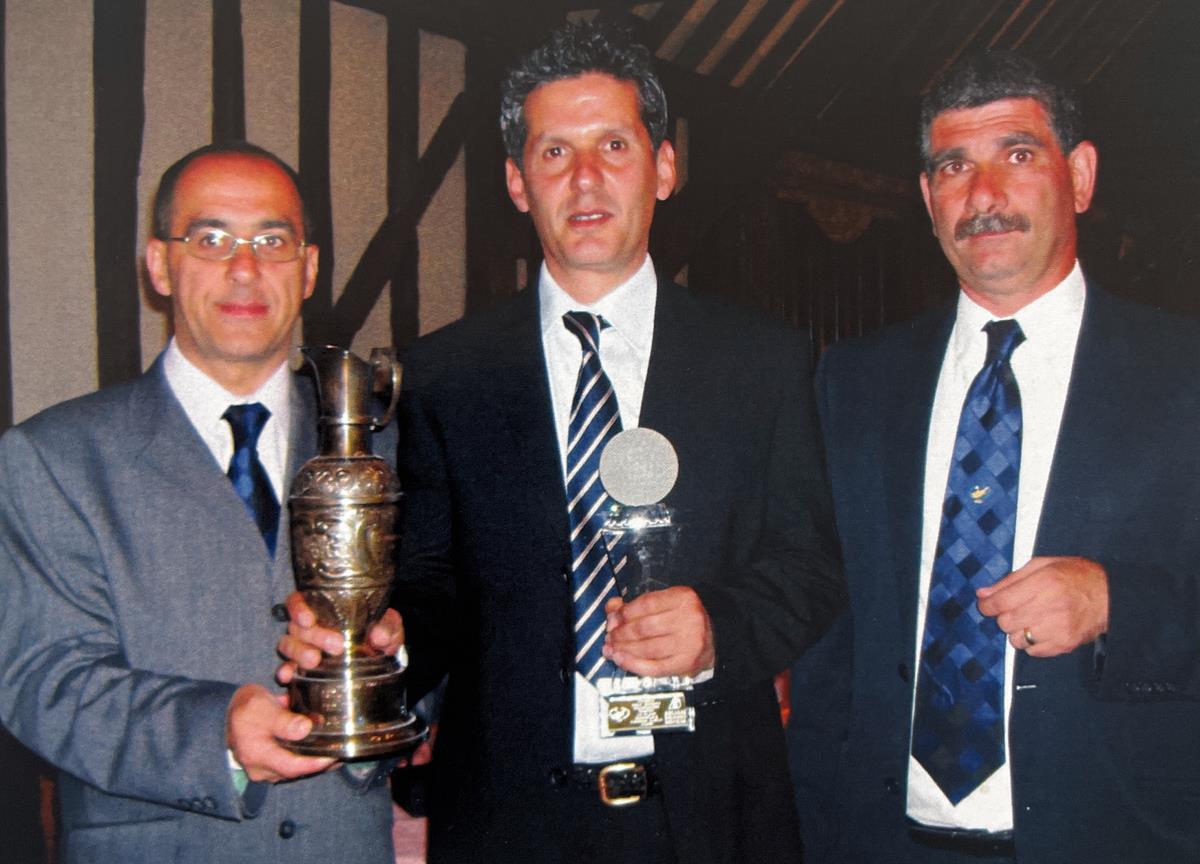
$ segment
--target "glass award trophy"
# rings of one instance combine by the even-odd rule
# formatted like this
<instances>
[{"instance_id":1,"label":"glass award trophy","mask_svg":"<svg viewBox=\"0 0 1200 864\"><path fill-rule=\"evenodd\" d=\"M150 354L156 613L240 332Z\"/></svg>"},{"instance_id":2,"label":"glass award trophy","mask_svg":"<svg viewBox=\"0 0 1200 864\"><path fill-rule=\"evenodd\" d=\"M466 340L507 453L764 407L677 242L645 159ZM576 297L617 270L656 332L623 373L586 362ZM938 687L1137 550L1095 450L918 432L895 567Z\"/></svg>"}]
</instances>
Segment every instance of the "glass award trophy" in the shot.
<instances>
[{"instance_id":1,"label":"glass award trophy","mask_svg":"<svg viewBox=\"0 0 1200 864\"><path fill-rule=\"evenodd\" d=\"M667 576L681 530L674 511L662 501L673 487L679 468L674 449L665 437L652 430L637 427L618 434L608 444L600 460L600 476L611 499L602 531L621 598L627 603L648 592L665 589L671 584ZM643 734L659 731L694 731L696 710L688 703L694 680L689 676L639 676L629 672L595 680L601 700L601 737Z\"/></svg>"}]
</instances>

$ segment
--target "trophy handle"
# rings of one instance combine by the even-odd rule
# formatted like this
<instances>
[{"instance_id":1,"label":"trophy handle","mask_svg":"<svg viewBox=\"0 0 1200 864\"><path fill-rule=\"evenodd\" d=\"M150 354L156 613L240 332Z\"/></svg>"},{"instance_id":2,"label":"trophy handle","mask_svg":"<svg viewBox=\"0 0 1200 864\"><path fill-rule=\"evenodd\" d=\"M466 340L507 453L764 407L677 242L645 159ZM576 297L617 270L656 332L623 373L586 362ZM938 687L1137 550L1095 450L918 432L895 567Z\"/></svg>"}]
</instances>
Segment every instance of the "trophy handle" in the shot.
<instances>
[{"instance_id":1,"label":"trophy handle","mask_svg":"<svg viewBox=\"0 0 1200 864\"><path fill-rule=\"evenodd\" d=\"M388 425L394 416L401 390L402 366L394 357L390 348L372 348L370 362L374 368L375 390L380 393L385 386L390 388L388 407L382 416L370 419L372 432L379 431Z\"/></svg>"}]
</instances>

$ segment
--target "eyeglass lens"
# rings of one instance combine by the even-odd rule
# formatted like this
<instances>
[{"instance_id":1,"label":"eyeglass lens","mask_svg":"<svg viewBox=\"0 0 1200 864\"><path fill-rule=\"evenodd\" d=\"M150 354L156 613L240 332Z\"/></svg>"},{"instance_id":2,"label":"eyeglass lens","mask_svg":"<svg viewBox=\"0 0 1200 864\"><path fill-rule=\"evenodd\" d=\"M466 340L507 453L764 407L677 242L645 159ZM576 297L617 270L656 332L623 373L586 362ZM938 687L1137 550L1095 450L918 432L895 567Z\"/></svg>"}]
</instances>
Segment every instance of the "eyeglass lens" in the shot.
<instances>
[{"instance_id":1,"label":"eyeglass lens","mask_svg":"<svg viewBox=\"0 0 1200 864\"><path fill-rule=\"evenodd\" d=\"M249 245L257 258L263 262L282 263L292 261L298 257L301 245L287 229L277 229L262 232L250 238L238 238L223 230L209 227L195 229L188 234L185 240L186 249L195 257L212 261L225 260L233 256L240 245Z\"/></svg>"}]
</instances>

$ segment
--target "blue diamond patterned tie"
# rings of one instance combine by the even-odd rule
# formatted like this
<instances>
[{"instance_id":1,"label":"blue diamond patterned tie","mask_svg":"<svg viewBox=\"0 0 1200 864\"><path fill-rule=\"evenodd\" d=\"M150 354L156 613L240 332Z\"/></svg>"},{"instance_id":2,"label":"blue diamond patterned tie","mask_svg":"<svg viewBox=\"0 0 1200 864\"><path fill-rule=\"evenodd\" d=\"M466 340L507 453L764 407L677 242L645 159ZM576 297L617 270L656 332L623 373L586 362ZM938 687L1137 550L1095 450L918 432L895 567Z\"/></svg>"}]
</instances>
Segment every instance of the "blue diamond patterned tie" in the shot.
<instances>
[{"instance_id":1,"label":"blue diamond patterned tie","mask_svg":"<svg viewBox=\"0 0 1200 864\"><path fill-rule=\"evenodd\" d=\"M257 454L257 442L271 412L261 403L230 405L223 417L231 427L234 443L234 452L227 474L235 490L258 527L270 554L274 557L276 546L276 535L280 513L280 507L265 470Z\"/></svg>"},{"instance_id":2,"label":"blue diamond patterned tie","mask_svg":"<svg viewBox=\"0 0 1200 864\"><path fill-rule=\"evenodd\" d=\"M617 596L613 565L602 533L608 496L598 476L600 455L608 441L622 429L615 392L601 365L599 354L600 330L608 325L601 317L591 313L574 311L563 315L564 325L581 341L582 359L569 419L566 465L566 486L571 537L576 668L588 680L617 674L618 668L602 656L605 628L604 606L609 598Z\"/></svg>"},{"instance_id":3,"label":"blue diamond patterned tie","mask_svg":"<svg viewBox=\"0 0 1200 864\"><path fill-rule=\"evenodd\" d=\"M961 801L1006 761L1003 711L1005 636L993 619L980 614L974 590L993 583L1011 571L1016 515L1022 426L1020 396L1010 363L1012 352L1025 338L1016 320L987 323L988 349L985 365L972 382L962 410L952 458L930 587L915 699L912 752L953 804Z\"/></svg>"}]
</instances>

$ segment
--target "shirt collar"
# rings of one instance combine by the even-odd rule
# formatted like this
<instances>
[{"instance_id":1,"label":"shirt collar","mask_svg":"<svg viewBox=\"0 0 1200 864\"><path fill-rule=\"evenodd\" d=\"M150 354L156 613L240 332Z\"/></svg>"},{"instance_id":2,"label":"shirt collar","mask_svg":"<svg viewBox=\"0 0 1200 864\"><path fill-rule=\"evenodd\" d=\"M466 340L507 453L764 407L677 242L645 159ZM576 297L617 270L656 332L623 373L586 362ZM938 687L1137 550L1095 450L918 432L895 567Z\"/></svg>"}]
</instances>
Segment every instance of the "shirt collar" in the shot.
<instances>
[{"instance_id":1,"label":"shirt collar","mask_svg":"<svg viewBox=\"0 0 1200 864\"><path fill-rule=\"evenodd\" d=\"M1078 329L1082 317L1086 291L1084 278L1078 260L1071 271L1057 286L1008 317L1016 319L1029 345L1054 345L1062 341L1064 335ZM960 290L958 296L957 314L951 348L959 358L964 358L981 344L986 346L986 337L981 335L984 325L993 320L1001 320L978 304Z\"/></svg>"},{"instance_id":2,"label":"shirt collar","mask_svg":"<svg viewBox=\"0 0 1200 864\"><path fill-rule=\"evenodd\" d=\"M196 427L220 422L225 410L232 404L262 403L271 413L271 419L278 421L280 430L290 429L290 371L287 363L283 363L254 393L243 396L233 395L186 358L173 337L166 348L163 361L165 376L174 394Z\"/></svg>"},{"instance_id":3,"label":"shirt collar","mask_svg":"<svg viewBox=\"0 0 1200 864\"><path fill-rule=\"evenodd\" d=\"M573 298L556 283L545 264L541 266L538 285L540 316L543 335L565 332L561 317L568 311L585 310L599 314L607 321L615 332L619 334L644 356L649 354L653 335L653 322L657 293L657 279L651 258L647 256L641 267L625 282L606 294L592 305L583 304Z\"/></svg>"}]
</instances>

